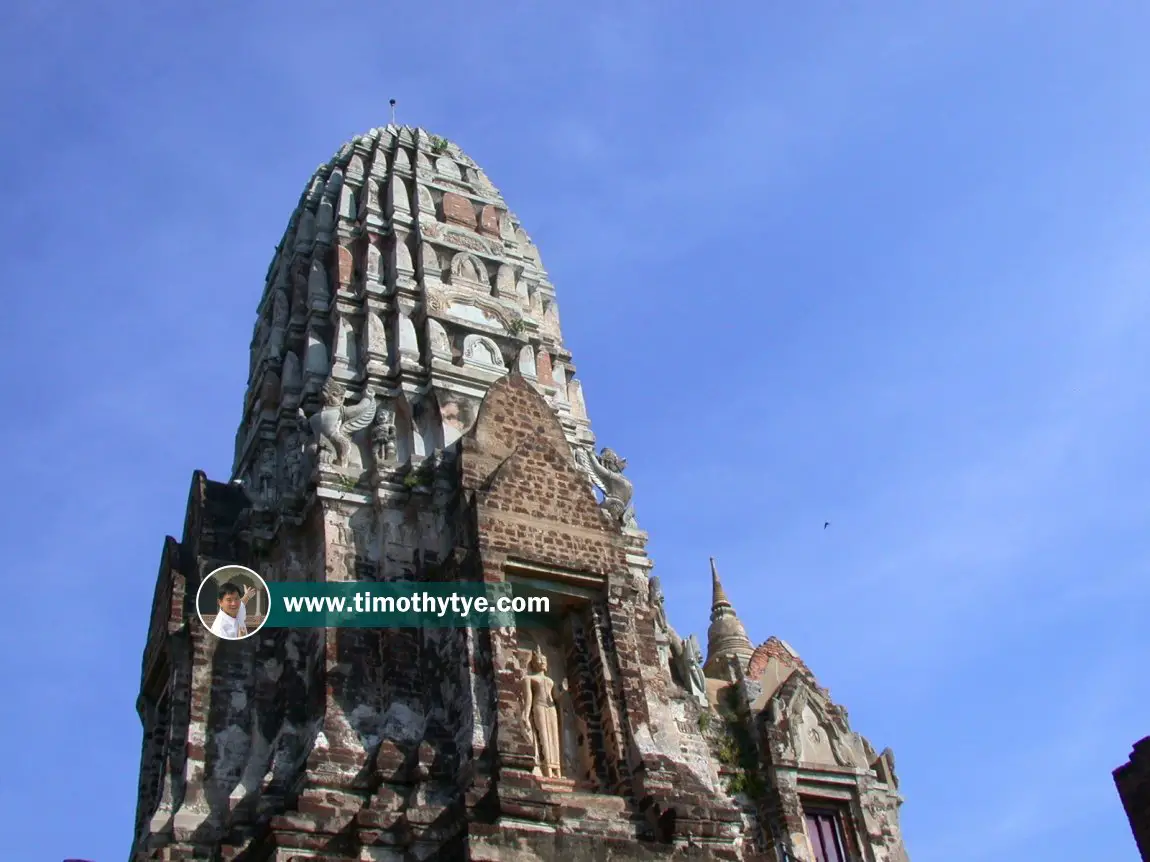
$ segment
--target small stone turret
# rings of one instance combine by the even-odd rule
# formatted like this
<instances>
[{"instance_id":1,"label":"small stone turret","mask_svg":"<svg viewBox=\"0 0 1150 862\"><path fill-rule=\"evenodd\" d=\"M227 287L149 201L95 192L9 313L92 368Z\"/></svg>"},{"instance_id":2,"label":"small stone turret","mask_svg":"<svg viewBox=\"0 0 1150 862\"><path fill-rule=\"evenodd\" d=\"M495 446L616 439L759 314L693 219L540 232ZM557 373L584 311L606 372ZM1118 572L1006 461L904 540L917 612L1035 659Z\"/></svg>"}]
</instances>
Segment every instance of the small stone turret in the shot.
<instances>
[{"instance_id":1,"label":"small stone turret","mask_svg":"<svg viewBox=\"0 0 1150 862\"><path fill-rule=\"evenodd\" d=\"M727 679L726 666L728 656L737 659L741 667L745 669L754 651L753 647L744 627L727 597L718 574L714 558L710 558L713 589L713 597L708 638L707 658L704 667L705 676L715 679Z\"/></svg>"}]
</instances>

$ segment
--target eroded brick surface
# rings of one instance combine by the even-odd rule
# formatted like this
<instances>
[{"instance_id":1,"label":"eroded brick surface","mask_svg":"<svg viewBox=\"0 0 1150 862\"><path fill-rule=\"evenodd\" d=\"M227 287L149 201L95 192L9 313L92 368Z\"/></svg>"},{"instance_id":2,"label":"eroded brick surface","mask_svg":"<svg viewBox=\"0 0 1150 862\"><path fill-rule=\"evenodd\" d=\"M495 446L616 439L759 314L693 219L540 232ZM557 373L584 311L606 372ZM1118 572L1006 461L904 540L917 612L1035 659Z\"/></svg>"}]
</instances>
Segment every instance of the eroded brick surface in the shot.
<instances>
[{"instance_id":1,"label":"eroded brick surface","mask_svg":"<svg viewBox=\"0 0 1150 862\"><path fill-rule=\"evenodd\" d=\"M570 352L561 343L552 288L533 244L477 166L451 144L417 129L387 127L353 140L312 178L270 268L252 345L248 390L236 443L234 485L194 474L183 535L164 542L141 676L142 755L133 860L499 860L723 860L810 859L801 806L832 785L858 859L904 860L897 815L901 800L890 750L876 755L790 647L773 637L754 650L714 571L715 598L706 659L668 626L619 456L595 447ZM562 599L562 616L545 629L263 630L242 642L217 642L195 616L195 590L213 569L228 562L253 567L269 581L420 580L529 582ZM524 680L533 654L545 654L556 695L563 775L544 779L524 704Z\"/></svg>"}]
</instances>

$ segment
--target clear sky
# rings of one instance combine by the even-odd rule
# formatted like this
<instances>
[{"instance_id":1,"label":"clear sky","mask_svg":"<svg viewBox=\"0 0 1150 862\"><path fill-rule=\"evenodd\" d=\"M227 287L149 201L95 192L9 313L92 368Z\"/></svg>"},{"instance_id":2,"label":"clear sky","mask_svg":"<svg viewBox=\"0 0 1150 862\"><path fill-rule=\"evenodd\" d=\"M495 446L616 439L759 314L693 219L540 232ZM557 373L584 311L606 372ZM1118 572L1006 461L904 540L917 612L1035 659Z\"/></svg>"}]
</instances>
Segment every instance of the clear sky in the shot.
<instances>
[{"instance_id":1,"label":"clear sky","mask_svg":"<svg viewBox=\"0 0 1150 862\"><path fill-rule=\"evenodd\" d=\"M0 218L0 351L7 419L0 424L7 492L0 499L6 623L0 630L0 808L6 860L125 859L131 838L140 738L134 707L147 619L164 535L180 535L192 470L226 481L247 371L249 336L269 259L310 172L351 136L388 121L388 98L399 99L399 119L452 139L483 166L537 243L558 291L563 324L600 440L628 457L638 510L678 631L706 633L711 554L755 642L776 634L790 641L876 747L893 746L906 798L902 823L913 862L1123 861L1137 856L1110 774L1150 727L1150 493L1150 338L1150 6L1131 2L689 2L199 3L8 0L0 11L0 157L8 175Z\"/></svg>"}]
</instances>

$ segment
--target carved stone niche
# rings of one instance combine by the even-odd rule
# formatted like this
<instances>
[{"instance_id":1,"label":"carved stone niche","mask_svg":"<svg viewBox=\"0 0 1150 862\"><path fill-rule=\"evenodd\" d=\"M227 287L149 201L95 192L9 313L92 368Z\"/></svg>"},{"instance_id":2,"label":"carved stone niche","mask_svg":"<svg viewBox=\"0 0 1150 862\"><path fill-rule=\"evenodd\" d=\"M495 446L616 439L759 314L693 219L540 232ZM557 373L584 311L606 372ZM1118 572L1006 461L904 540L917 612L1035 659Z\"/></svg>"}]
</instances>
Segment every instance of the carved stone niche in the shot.
<instances>
[{"instance_id":1,"label":"carved stone niche","mask_svg":"<svg viewBox=\"0 0 1150 862\"><path fill-rule=\"evenodd\" d=\"M502 372L506 367L500 349L496 343L489 338L475 334L469 334L464 338L463 351L463 361L465 365L472 365L488 370Z\"/></svg>"},{"instance_id":2,"label":"carved stone niche","mask_svg":"<svg viewBox=\"0 0 1150 862\"><path fill-rule=\"evenodd\" d=\"M592 745L592 740L602 738L607 731L603 719L606 699L613 696L599 670L609 657L597 654L603 641L594 635L595 606L604 599L605 578L555 570L536 564L509 562L504 572L518 594L547 597L549 604L548 625L533 628L517 627L516 643L525 686L529 674L541 672L532 660L537 650L546 658L546 675L551 681L557 715L560 750L560 776L548 776L538 737L538 726L548 719L539 706L528 707L525 689L522 700L535 748L535 774L547 788L600 792L618 782L618 764L609 763L601 746ZM537 692L543 688L535 681L531 688Z\"/></svg>"}]
</instances>

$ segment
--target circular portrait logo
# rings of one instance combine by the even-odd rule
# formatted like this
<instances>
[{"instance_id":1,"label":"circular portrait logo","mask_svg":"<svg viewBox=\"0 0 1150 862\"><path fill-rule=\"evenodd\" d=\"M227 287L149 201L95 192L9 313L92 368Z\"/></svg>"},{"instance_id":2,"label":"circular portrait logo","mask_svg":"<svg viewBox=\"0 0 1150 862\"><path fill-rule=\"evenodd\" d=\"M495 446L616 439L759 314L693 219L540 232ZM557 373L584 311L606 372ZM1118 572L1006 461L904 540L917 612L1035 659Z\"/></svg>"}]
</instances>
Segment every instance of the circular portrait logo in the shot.
<instances>
[{"instance_id":1,"label":"circular portrait logo","mask_svg":"<svg viewBox=\"0 0 1150 862\"><path fill-rule=\"evenodd\" d=\"M270 597L267 585L259 574L245 567L237 565L228 565L216 569L203 580L198 590L196 603L200 620L210 633L220 638L230 640L240 640L255 634L265 623L270 605Z\"/></svg>"}]
</instances>

